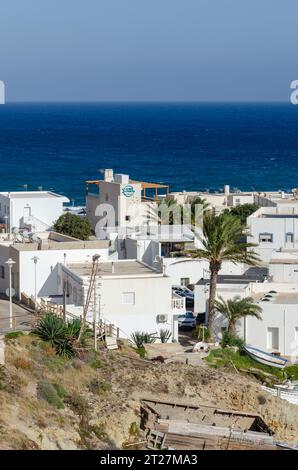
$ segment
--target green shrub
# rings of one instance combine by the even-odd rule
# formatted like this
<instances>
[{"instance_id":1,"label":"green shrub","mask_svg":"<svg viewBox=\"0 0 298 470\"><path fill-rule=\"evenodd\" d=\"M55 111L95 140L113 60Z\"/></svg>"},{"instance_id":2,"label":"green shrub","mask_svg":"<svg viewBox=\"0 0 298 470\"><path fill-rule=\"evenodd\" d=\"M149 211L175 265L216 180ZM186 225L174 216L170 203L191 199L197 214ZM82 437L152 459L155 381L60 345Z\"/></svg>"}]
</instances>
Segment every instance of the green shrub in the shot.
<instances>
[{"instance_id":1,"label":"green shrub","mask_svg":"<svg viewBox=\"0 0 298 470\"><path fill-rule=\"evenodd\" d=\"M151 334L146 332L142 332L136 331L131 335L132 339L135 344L137 348L141 348L143 344L150 344L155 342L156 340L156 338Z\"/></svg>"},{"instance_id":2,"label":"green shrub","mask_svg":"<svg viewBox=\"0 0 298 470\"><path fill-rule=\"evenodd\" d=\"M90 367L92 367L94 369L98 369L103 367L103 365L101 361L99 359L95 358L93 359L92 359L90 363Z\"/></svg>"},{"instance_id":3,"label":"green shrub","mask_svg":"<svg viewBox=\"0 0 298 470\"><path fill-rule=\"evenodd\" d=\"M37 387L37 396L39 399L43 399L45 400L51 405L59 409L63 408L63 402L61 398L60 398L54 385L44 380L38 382Z\"/></svg>"},{"instance_id":4,"label":"green shrub","mask_svg":"<svg viewBox=\"0 0 298 470\"><path fill-rule=\"evenodd\" d=\"M53 383L53 385L56 391L58 396L63 400L67 394L66 391L62 385L57 383Z\"/></svg>"},{"instance_id":5,"label":"green shrub","mask_svg":"<svg viewBox=\"0 0 298 470\"><path fill-rule=\"evenodd\" d=\"M172 333L167 329L160 329L159 334L159 336L161 343L166 343L168 342L172 335Z\"/></svg>"},{"instance_id":6,"label":"green shrub","mask_svg":"<svg viewBox=\"0 0 298 470\"><path fill-rule=\"evenodd\" d=\"M14 332L10 332L5 335L5 339L8 340L14 339L24 335L25 334L21 331L12 331Z\"/></svg>"},{"instance_id":7,"label":"green shrub","mask_svg":"<svg viewBox=\"0 0 298 470\"><path fill-rule=\"evenodd\" d=\"M59 233L71 236L82 240L86 240L90 237L91 233L91 227L90 223L87 219L83 219L77 215L67 212L59 217L59 219L55 222L54 226L54 230Z\"/></svg>"},{"instance_id":8,"label":"green shrub","mask_svg":"<svg viewBox=\"0 0 298 470\"><path fill-rule=\"evenodd\" d=\"M33 332L43 340L50 342L51 346L55 348L57 354L62 356L71 357L75 356L74 343L74 338L70 335L70 331L68 328L68 326L63 319L52 313L48 313L42 317L37 327Z\"/></svg>"},{"instance_id":9,"label":"green shrub","mask_svg":"<svg viewBox=\"0 0 298 470\"><path fill-rule=\"evenodd\" d=\"M67 403L74 413L81 417L81 419L89 420L88 419L90 411L90 407L88 401L82 396L76 393L75 393L71 395L68 395L65 399L65 403Z\"/></svg>"},{"instance_id":10,"label":"green shrub","mask_svg":"<svg viewBox=\"0 0 298 470\"><path fill-rule=\"evenodd\" d=\"M138 353L141 358L146 358L146 351L144 347L142 346L143 347L136 348L136 352Z\"/></svg>"},{"instance_id":11,"label":"green shrub","mask_svg":"<svg viewBox=\"0 0 298 470\"><path fill-rule=\"evenodd\" d=\"M100 394L104 393L109 392L112 390L112 385L107 382L95 378L94 380L93 378L88 386L88 388L92 393L100 395Z\"/></svg>"},{"instance_id":12,"label":"green shrub","mask_svg":"<svg viewBox=\"0 0 298 470\"><path fill-rule=\"evenodd\" d=\"M224 348L228 346L235 346L242 350L244 346L244 340L236 336L231 334L227 331L224 331L223 335L222 336L221 344L222 348Z\"/></svg>"},{"instance_id":13,"label":"green shrub","mask_svg":"<svg viewBox=\"0 0 298 470\"><path fill-rule=\"evenodd\" d=\"M55 346L58 341L65 339L67 330L66 325L63 319L52 313L46 313L41 319L37 327L34 331L42 340L50 342L52 346Z\"/></svg>"},{"instance_id":14,"label":"green shrub","mask_svg":"<svg viewBox=\"0 0 298 470\"><path fill-rule=\"evenodd\" d=\"M66 326L67 332L67 336L71 337L75 339L78 339L82 323L82 321L80 318L76 318L67 322L67 328ZM86 341L89 335L91 330L86 327L88 326L85 326L82 333L81 338L80 340L81 344L86 344Z\"/></svg>"}]
</instances>

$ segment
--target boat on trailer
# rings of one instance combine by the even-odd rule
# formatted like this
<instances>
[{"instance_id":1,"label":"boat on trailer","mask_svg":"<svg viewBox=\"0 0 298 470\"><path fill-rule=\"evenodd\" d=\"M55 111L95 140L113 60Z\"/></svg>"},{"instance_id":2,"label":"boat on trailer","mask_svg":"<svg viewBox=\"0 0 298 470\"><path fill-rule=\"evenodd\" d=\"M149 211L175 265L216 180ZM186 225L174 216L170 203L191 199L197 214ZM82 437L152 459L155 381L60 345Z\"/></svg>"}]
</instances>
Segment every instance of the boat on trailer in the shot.
<instances>
[{"instance_id":1,"label":"boat on trailer","mask_svg":"<svg viewBox=\"0 0 298 470\"><path fill-rule=\"evenodd\" d=\"M285 366L289 365L289 361L286 359L280 356L275 355L250 346L245 346L244 349L249 356L256 361L263 364L268 366L275 367L283 369Z\"/></svg>"}]
</instances>

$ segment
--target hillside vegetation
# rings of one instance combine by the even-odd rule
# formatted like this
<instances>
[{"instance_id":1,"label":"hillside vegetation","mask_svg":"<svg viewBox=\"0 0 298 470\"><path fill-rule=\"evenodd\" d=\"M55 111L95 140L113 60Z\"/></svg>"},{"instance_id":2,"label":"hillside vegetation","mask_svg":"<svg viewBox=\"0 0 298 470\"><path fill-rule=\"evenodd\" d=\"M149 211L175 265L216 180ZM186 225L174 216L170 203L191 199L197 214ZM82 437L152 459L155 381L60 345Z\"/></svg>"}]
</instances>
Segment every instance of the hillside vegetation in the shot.
<instances>
[{"instance_id":1,"label":"hillside vegetation","mask_svg":"<svg viewBox=\"0 0 298 470\"><path fill-rule=\"evenodd\" d=\"M133 349L123 345L121 350L112 352L82 351L80 358L65 358L57 356L52 346L33 335L23 335L6 339L6 365L0 368L0 449L103 449L142 448L143 444L135 444L145 439L139 427L140 399L148 397L179 402L211 404L221 408L227 408L260 413L270 426L276 431L278 439L298 442L298 407L267 395L261 390L259 381L236 372L232 365L226 363L224 368L216 369L207 365L196 367L178 364L153 363L142 361Z\"/></svg>"}]
</instances>

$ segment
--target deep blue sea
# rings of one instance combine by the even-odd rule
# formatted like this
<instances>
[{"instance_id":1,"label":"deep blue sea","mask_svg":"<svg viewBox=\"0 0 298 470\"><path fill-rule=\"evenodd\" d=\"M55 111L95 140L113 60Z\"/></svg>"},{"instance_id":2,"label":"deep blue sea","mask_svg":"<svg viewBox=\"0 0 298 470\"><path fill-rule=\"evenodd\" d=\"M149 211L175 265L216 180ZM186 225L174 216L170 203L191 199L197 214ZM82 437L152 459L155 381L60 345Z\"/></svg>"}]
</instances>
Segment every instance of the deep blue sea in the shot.
<instances>
[{"instance_id":1,"label":"deep blue sea","mask_svg":"<svg viewBox=\"0 0 298 470\"><path fill-rule=\"evenodd\" d=\"M32 191L40 187L67 195L77 204L84 204L85 180L101 178L100 169L113 167L116 172L128 173L133 179L167 183L174 190L216 190L227 184L242 190L258 189L277 190L298 187L298 106L283 104L123 104L7 104L0 107L0 157L1 165L0 190L23 190L25 185Z\"/></svg>"}]
</instances>

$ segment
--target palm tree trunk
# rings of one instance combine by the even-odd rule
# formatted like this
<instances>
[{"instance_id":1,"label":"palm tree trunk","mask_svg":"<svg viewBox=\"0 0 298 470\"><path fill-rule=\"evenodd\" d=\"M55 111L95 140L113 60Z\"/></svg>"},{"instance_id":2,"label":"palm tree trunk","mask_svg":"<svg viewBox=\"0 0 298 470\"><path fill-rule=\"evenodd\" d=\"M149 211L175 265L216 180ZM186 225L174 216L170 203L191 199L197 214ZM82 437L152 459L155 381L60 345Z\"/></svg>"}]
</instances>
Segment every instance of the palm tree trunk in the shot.
<instances>
[{"instance_id":1,"label":"palm tree trunk","mask_svg":"<svg viewBox=\"0 0 298 470\"><path fill-rule=\"evenodd\" d=\"M210 334L211 341L215 341L215 326L214 322L215 312L215 303L216 295L217 277L218 273L214 270L211 270L210 281L209 299L208 318L208 327Z\"/></svg>"},{"instance_id":2,"label":"palm tree trunk","mask_svg":"<svg viewBox=\"0 0 298 470\"><path fill-rule=\"evenodd\" d=\"M228 324L228 328L227 330L230 335L235 336L236 336L236 325L234 321L230 321L229 326Z\"/></svg>"}]
</instances>

